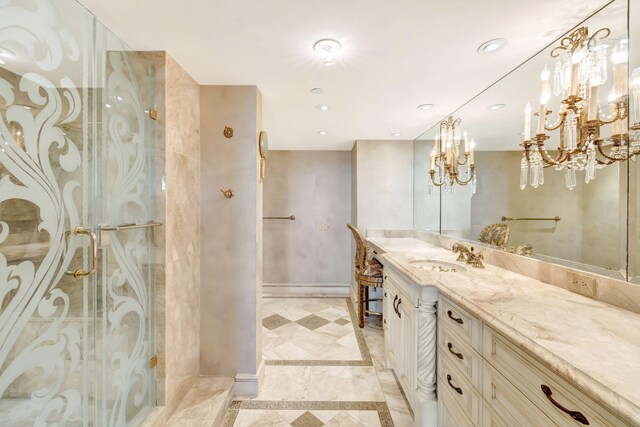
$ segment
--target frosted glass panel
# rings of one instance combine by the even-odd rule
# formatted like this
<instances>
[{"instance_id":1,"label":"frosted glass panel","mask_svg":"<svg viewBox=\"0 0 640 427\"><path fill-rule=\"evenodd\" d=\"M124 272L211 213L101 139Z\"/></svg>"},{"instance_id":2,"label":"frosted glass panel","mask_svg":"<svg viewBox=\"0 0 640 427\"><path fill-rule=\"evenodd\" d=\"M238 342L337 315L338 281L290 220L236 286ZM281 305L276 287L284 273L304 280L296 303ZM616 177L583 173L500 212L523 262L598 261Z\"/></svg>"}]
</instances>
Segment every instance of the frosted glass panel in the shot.
<instances>
[{"instance_id":1,"label":"frosted glass panel","mask_svg":"<svg viewBox=\"0 0 640 427\"><path fill-rule=\"evenodd\" d=\"M103 27L78 2L66 0L0 0L0 424L4 426L45 425L120 426L139 424L155 403L155 377L149 362L155 351L153 337L153 229L101 232L101 226L134 222L143 224L155 218L152 166L154 162L153 123L148 110L154 107L154 70L141 53L133 52Z\"/></svg>"}]
</instances>

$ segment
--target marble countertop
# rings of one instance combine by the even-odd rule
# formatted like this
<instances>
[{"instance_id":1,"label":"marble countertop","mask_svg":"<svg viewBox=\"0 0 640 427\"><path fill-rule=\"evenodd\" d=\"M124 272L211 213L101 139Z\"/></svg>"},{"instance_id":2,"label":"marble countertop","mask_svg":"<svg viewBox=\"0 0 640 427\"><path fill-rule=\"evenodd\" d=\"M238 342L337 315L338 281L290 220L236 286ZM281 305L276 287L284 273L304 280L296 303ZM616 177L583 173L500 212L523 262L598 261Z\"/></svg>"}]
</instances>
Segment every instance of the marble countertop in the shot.
<instances>
[{"instance_id":1,"label":"marble countertop","mask_svg":"<svg viewBox=\"0 0 640 427\"><path fill-rule=\"evenodd\" d=\"M479 317L482 321L526 350L549 368L581 389L593 399L616 412L628 422L640 426L640 315L504 269L485 264L486 269L475 269L467 266L466 271L443 273L418 269L408 264L410 259L418 257L435 258L454 262L458 256L450 251L413 238L394 238L372 237L367 239L384 265L390 265L420 286L436 286L441 293Z\"/></svg>"}]
</instances>

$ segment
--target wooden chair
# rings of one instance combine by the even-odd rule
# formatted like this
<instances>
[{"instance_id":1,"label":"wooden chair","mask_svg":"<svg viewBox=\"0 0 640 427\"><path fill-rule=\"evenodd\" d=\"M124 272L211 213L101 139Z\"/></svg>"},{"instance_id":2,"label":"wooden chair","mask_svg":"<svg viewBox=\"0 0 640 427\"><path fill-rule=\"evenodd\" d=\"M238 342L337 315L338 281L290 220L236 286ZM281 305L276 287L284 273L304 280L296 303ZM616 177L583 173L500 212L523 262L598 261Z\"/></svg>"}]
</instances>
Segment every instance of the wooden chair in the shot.
<instances>
[{"instance_id":1,"label":"wooden chair","mask_svg":"<svg viewBox=\"0 0 640 427\"><path fill-rule=\"evenodd\" d=\"M369 303L373 301L382 301L382 298L369 299L369 288L383 287L383 266L376 259L367 259L367 254L366 241L357 228L350 224L346 224L353 234L356 244L355 267L355 276L358 289L358 313L359 327L363 329L365 316L372 315L377 315L382 316L383 313L369 310Z\"/></svg>"}]
</instances>

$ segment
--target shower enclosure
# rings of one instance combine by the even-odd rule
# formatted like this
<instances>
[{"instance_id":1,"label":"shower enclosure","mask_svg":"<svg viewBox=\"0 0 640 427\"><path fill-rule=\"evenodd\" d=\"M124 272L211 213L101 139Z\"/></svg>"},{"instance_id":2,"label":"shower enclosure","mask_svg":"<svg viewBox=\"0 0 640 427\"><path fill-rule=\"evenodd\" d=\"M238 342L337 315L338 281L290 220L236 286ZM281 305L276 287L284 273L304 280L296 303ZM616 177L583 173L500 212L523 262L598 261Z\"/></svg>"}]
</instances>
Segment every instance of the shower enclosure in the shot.
<instances>
[{"instance_id":1,"label":"shower enclosure","mask_svg":"<svg viewBox=\"0 0 640 427\"><path fill-rule=\"evenodd\" d=\"M0 426L50 425L119 426L139 424L155 404L154 341L154 231L155 223L154 68L141 53L133 52L74 0L0 0Z\"/></svg>"}]
</instances>

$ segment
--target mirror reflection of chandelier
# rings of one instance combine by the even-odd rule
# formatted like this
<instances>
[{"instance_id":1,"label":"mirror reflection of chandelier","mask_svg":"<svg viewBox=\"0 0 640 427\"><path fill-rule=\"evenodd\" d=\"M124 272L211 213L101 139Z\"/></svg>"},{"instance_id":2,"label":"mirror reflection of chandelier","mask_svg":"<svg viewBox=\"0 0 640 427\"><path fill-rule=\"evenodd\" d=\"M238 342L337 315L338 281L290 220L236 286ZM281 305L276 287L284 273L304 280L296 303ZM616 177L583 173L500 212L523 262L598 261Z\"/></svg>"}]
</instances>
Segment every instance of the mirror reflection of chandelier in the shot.
<instances>
[{"instance_id":1,"label":"mirror reflection of chandelier","mask_svg":"<svg viewBox=\"0 0 640 427\"><path fill-rule=\"evenodd\" d=\"M454 194L454 184L464 185L471 184L474 195L476 190L476 178L474 158L474 141L469 142L467 133L460 129L461 119L451 116L446 120L442 121L439 126L439 131L435 139L435 145L430 157L430 173L431 181L428 186L429 194L431 194L432 186L443 187L445 191Z\"/></svg>"},{"instance_id":2,"label":"mirror reflection of chandelier","mask_svg":"<svg viewBox=\"0 0 640 427\"><path fill-rule=\"evenodd\" d=\"M639 152L635 143L629 148L628 117L628 39L620 39L612 49L610 57L613 73L613 88L608 97L610 116L605 116L602 112L598 100L600 86L608 80L608 45L602 41L609 36L610 30L604 27L590 36L588 27L581 27L560 41L560 45L551 51L551 56L558 59L552 74L546 67L541 74L542 86L538 116L537 133L531 138L531 106L529 102L525 108L524 151L521 165L520 188L525 189L528 183L535 188L544 183L544 168L550 167L565 171L565 181L567 188L572 189L576 186L576 171L585 171L585 184L596 178L596 169L627 159ZM546 116L552 112L547 109L551 94L563 98L557 121L553 124L546 123ZM559 130L559 146L557 156L552 157L545 148L545 141L551 138L545 132ZM600 134L601 127L612 125L612 136L603 139ZM549 82L553 77L553 89Z\"/></svg>"}]
</instances>

